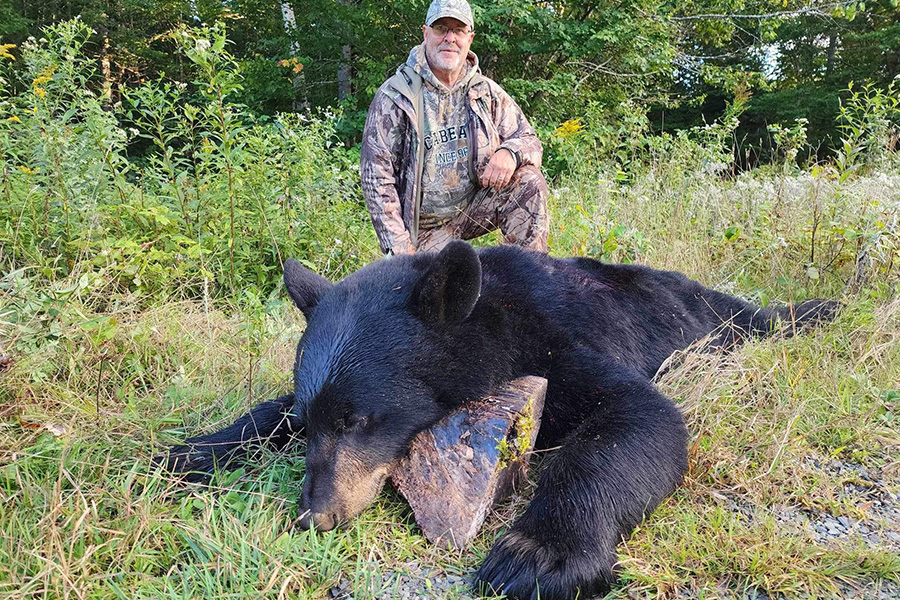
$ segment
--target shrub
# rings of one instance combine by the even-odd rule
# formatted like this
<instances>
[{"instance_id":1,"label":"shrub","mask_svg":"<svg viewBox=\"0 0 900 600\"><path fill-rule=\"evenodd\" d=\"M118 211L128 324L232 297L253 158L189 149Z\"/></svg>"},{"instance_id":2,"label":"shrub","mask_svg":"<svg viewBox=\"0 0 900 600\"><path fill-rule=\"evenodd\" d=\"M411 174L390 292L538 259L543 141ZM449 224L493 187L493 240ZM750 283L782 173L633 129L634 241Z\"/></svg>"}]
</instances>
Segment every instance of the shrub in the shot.
<instances>
[{"instance_id":1,"label":"shrub","mask_svg":"<svg viewBox=\"0 0 900 600\"><path fill-rule=\"evenodd\" d=\"M249 285L266 294L277 284L283 260L293 255L334 278L356 269L377 252L357 183L357 153L335 143L333 113L314 116L283 115L262 123L229 99L240 87L241 75L227 51L224 28L180 29L171 36L197 69L196 92L162 81L152 81L124 93L123 103L110 109L90 91L94 67L79 54L91 31L77 19L48 28L43 39L30 41L22 48L30 84L18 95L6 80L0 90L0 190L5 200L0 207L0 263L7 272L29 264L48 280L85 277L106 299L134 293L155 300L170 297L200 297L205 291L217 296L231 295ZM137 141L149 146L143 157L127 154Z\"/></svg>"}]
</instances>

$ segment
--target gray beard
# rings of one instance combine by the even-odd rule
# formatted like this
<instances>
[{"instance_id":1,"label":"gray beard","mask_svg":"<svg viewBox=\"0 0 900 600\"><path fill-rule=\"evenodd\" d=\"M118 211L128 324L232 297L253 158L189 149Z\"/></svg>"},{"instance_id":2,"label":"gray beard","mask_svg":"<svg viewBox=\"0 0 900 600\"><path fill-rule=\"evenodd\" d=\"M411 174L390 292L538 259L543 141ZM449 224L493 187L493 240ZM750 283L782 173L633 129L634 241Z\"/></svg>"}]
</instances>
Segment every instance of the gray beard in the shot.
<instances>
[{"instance_id":1,"label":"gray beard","mask_svg":"<svg viewBox=\"0 0 900 600\"><path fill-rule=\"evenodd\" d=\"M462 64L466 57L460 53L457 58L453 63L449 63L440 56L440 48L436 49L432 54L432 50L426 48L426 56L429 62L432 66L442 70L453 71L457 70Z\"/></svg>"}]
</instances>

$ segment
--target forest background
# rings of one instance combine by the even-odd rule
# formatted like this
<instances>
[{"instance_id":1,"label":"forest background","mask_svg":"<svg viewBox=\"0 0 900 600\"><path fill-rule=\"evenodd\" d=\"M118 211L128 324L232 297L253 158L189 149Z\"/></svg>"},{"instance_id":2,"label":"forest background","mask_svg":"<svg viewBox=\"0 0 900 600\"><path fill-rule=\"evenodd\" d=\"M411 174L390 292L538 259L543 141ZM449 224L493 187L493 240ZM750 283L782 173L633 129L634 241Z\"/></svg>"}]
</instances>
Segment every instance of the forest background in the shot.
<instances>
[{"instance_id":1,"label":"forest background","mask_svg":"<svg viewBox=\"0 0 900 600\"><path fill-rule=\"evenodd\" d=\"M736 133L743 167L769 161L775 142L768 125L791 126L805 118L810 148L821 157L835 148L838 101L850 82L886 87L900 72L900 10L897 0L801 2L794 0L626 0L622 2L501 0L494 2L473 2L477 33L474 47L485 73L510 92L538 127L551 129L572 118L591 118L607 127L647 119L641 126L650 132L673 131L712 122L722 116L737 84L753 91ZM242 71L241 88L231 97L258 115L329 107L342 109L337 134L350 143L358 139L368 104L375 90L421 40L421 26L428 3L423 0L306 0L302 1L114 0L91 2L84 0L0 0L0 40L17 45L30 36L40 37L41 27L78 16L95 31L84 51L102 66L102 85L118 101L121 88L160 77L173 82L192 82L191 63L176 51L167 33L181 25L227 23L230 52Z\"/></svg>"}]
</instances>

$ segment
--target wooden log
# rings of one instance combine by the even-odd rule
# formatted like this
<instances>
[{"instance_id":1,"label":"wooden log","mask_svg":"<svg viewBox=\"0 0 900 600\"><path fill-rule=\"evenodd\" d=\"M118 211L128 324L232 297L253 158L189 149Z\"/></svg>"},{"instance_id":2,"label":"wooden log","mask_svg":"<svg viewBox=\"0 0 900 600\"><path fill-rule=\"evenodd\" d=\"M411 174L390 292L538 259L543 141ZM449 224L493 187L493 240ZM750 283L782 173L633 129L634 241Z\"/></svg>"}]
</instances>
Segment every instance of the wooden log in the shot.
<instances>
[{"instance_id":1,"label":"wooden log","mask_svg":"<svg viewBox=\"0 0 900 600\"><path fill-rule=\"evenodd\" d=\"M409 453L392 473L392 482L412 507L416 521L429 540L437 544L448 544L457 549L464 548L475 536L492 506L510 494L527 473L529 454L537 435L546 392L547 380L539 377L525 377L513 381L496 393L466 405L414 439Z\"/></svg>"}]
</instances>

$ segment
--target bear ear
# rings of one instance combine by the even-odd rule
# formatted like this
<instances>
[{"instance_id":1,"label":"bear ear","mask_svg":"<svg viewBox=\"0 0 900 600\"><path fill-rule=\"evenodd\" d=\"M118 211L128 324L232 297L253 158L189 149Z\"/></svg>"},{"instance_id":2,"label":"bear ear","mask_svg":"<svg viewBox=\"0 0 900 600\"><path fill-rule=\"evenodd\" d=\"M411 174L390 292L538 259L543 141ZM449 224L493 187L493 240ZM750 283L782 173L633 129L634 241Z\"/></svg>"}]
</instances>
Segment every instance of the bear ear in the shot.
<instances>
[{"instance_id":1,"label":"bear ear","mask_svg":"<svg viewBox=\"0 0 900 600\"><path fill-rule=\"evenodd\" d=\"M284 265L284 282L289 294L299 309L303 312L304 316L308 319L313 308L317 305L321 295L333 286L327 279L306 268L298 261L294 259L288 259Z\"/></svg>"},{"instance_id":2,"label":"bear ear","mask_svg":"<svg viewBox=\"0 0 900 600\"><path fill-rule=\"evenodd\" d=\"M417 284L412 296L415 312L424 320L428 322L457 323L467 318L473 309L479 297L481 288L481 263L474 249L467 243L460 241L452 241L436 257L426 273Z\"/></svg>"}]
</instances>

